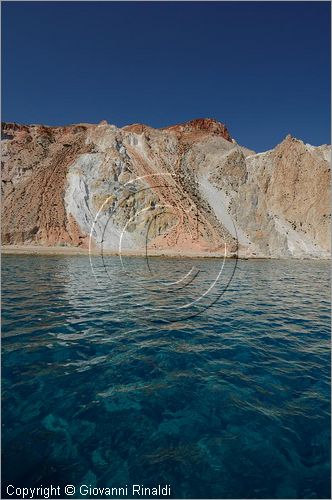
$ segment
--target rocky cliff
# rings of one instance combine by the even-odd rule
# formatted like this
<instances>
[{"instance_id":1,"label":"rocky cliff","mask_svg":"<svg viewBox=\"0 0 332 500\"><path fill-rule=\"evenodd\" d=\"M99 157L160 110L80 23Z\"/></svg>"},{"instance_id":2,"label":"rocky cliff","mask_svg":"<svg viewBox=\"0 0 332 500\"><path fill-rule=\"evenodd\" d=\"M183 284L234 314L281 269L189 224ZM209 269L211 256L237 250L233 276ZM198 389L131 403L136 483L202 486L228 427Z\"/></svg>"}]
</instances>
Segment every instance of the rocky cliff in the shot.
<instances>
[{"instance_id":1,"label":"rocky cliff","mask_svg":"<svg viewBox=\"0 0 332 500\"><path fill-rule=\"evenodd\" d=\"M237 144L223 124L211 119L200 119L158 130L137 123L120 129L103 121L99 125L83 124L64 127L28 126L5 122L2 128L2 245L87 246L109 250L145 251L146 246L156 252L182 254L224 254L245 257L310 257L327 258L330 254L330 146L313 147L289 136L273 150L257 154Z\"/></svg>"}]
</instances>

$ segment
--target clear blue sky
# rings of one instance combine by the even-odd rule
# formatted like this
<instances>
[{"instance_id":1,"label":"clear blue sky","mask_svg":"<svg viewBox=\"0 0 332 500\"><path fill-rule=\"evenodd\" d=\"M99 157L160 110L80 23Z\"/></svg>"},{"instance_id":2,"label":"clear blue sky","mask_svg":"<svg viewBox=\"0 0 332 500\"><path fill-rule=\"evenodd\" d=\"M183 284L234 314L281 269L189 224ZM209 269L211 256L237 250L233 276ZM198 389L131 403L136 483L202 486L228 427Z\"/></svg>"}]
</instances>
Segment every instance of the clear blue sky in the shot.
<instances>
[{"instance_id":1,"label":"clear blue sky","mask_svg":"<svg viewBox=\"0 0 332 500\"><path fill-rule=\"evenodd\" d=\"M53 125L87 122L96 123L104 119L118 126L138 122L160 127L199 117L211 117L226 123L232 136L240 143L259 151L273 147L289 133L315 145L330 142L330 4L326 2L73 2L6 2L2 2L2 120Z\"/></svg>"}]
</instances>

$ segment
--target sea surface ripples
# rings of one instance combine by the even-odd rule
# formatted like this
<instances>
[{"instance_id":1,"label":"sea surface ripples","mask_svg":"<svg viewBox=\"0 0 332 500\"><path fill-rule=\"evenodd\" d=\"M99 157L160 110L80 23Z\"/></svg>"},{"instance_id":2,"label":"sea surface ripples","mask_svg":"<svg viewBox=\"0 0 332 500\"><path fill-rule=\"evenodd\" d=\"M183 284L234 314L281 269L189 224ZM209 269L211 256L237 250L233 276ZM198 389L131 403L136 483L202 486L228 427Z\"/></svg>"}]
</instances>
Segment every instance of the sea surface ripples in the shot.
<instances>
[{"instance_id":1,"label":"sea surface ripples","mask_svg":"<svg viewBox=\"0 0 332 500\"><path fill-rule=\"evenodd\" d=\"M153 280L143 265L144 259L127 258L125 272L116 256L94 261L94 269L100 284L96 282L87 257L3 256L2 321L2 414L3 484L22 486L81 484L103 487L117 487L138 483L147 486L170 484L173 498L330 498L330 312L329 263L316 261L239 261L232 280L235 262L226 260L221 283L202 300L185 309L188 315L199 314L184 321L181 307L200 296L216 274L216 260L197 260L195 266L200 269L197 279L175 289L168 284L182 278L194 264L189 259L150 259L156 275ZM212 307L204 308L219 297L222 286L226 290Z\"/></svg>"}]
</instances>

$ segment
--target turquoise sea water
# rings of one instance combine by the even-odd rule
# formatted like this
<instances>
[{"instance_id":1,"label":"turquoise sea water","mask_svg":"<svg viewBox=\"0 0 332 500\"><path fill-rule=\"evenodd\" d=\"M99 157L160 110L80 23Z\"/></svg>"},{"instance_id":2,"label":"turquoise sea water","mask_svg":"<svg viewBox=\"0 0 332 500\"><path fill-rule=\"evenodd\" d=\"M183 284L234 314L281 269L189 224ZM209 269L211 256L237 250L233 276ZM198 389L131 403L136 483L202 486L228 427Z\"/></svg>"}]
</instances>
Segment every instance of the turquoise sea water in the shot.
<instances>
[{"instance_id":1,"label":"turquoise sea water","mask_svg":"<svg viewBox=\"0 0 332 500\"><path fill-rule=\"evenodd\" d=\"M147 486L170 484L172 498L330 498L330 312L329 263L310 261L238 261L227 261L217 284L204 294L219 273L220 264L217 260L151 259L148 267L143 259L133 258L125 260L123 269L118 258L93 259L93 270L87 257L4 256L2 263L2 452L2 498L8 498L5 489L8 484L25 487L72 484L76 486L121 487L138 483ZM222 295L212 307L207 307Z\"/></svg>"}]
</instances>

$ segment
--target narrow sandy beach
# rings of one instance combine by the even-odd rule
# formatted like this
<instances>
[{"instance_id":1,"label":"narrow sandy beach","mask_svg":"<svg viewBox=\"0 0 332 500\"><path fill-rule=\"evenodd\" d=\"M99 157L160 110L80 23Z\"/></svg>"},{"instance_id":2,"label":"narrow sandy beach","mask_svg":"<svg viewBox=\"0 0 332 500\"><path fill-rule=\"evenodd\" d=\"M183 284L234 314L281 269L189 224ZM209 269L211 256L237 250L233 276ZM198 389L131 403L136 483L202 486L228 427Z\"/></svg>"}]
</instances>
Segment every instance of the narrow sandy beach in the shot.
<instances>
[{"instance_id":1,"label":"narrow sandy beach","mask_svg":"<svg viewBox=\"0 0 332 500\"><path fill-rule=\"evenodd\" d=\"M50 255L77 256L79 255L86 256L90 255L96 257L103 255L106 256L118 256L120 252L114 251L109 251L105 250L102 252L98 249L94 249L89 252L89 249L77 247L44 246L28 245L20 246L22 245L5 245L1 247L1 253L4 255ZM173 251L162 250L161 251L152 250L147 253L149 257L196 258L224 258L224 253L217 253L195 252L177 253ZM145 257L147 252L143 251L139 252L138 250L132 252L128 251L122 251L120 256L131 257Z\"/></svg>"}]
</instances>

